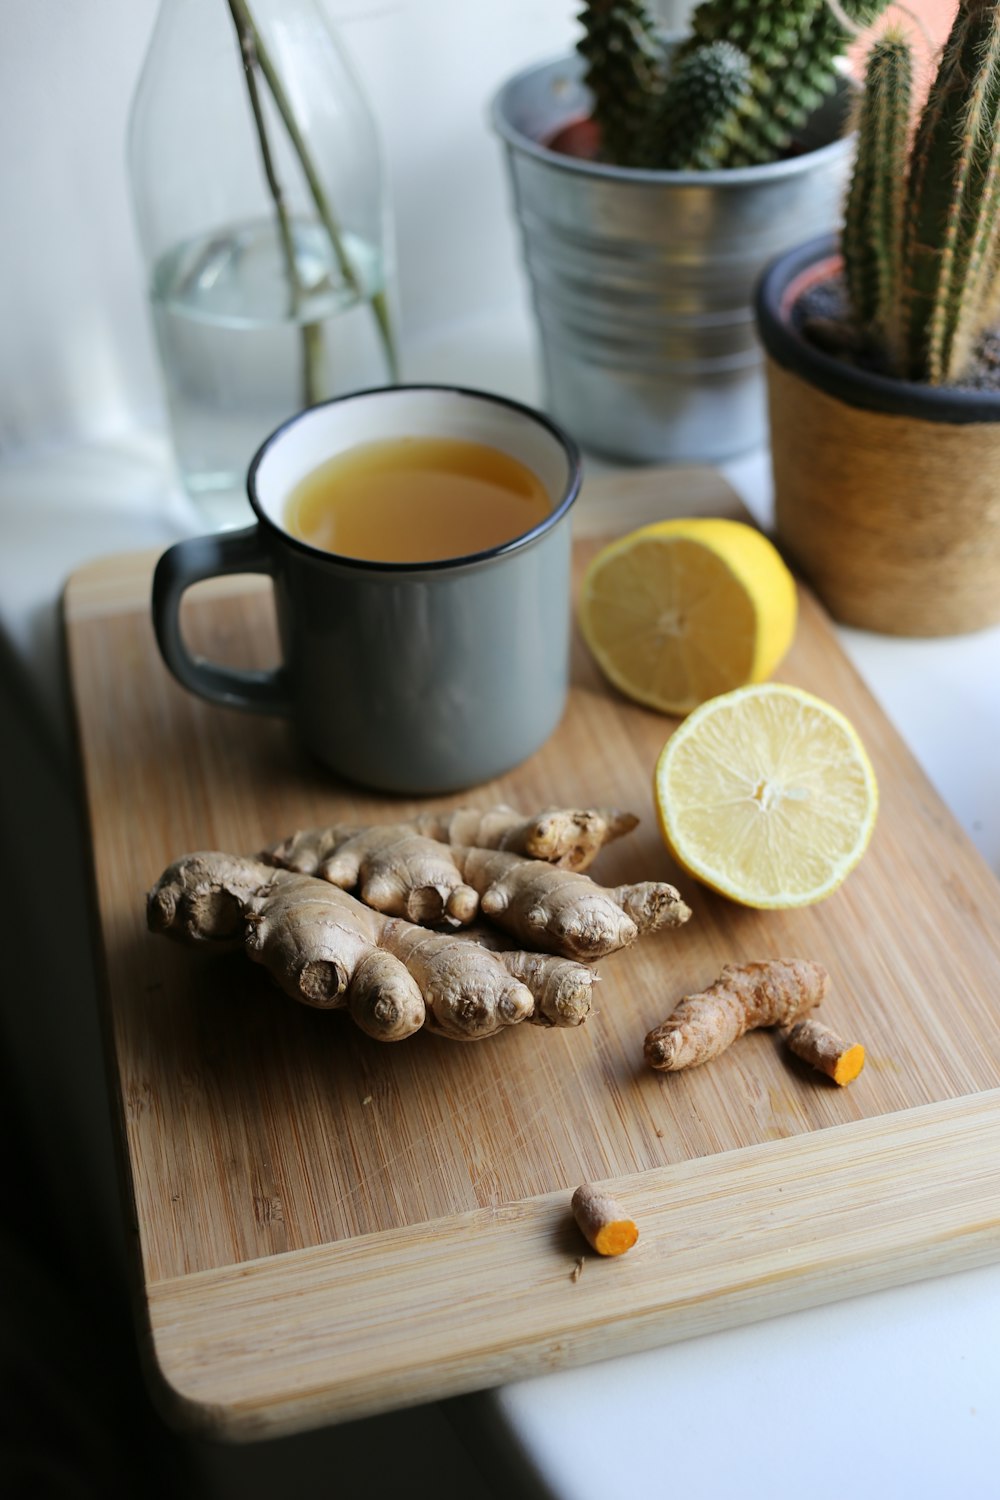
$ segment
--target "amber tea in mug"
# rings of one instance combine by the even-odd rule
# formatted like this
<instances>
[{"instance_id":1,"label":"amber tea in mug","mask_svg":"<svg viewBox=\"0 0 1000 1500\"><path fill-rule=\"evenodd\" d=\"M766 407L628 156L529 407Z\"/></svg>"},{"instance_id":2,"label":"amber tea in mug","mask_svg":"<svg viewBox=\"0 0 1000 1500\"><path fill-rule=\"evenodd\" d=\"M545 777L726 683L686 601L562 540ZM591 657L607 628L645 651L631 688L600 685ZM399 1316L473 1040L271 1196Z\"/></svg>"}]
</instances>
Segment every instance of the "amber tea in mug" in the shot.
<instances>
[{"instance_id":1,"label":"amber tea in mug","mask_svg":"<svg viewBox=\"0 0 1000 1500\"><path fill-rule=\"evenodd\" d=\"M533 755L558 726L567 701L571 630L571 510L582 483L580 457L573 440L543 413L492 393L440 386L400 386L350 394L298 413L264 441L250 465L247 486L256 524L245 530L183 540L162 554L155 572L152 607L158 642L166 664L183 685L213 703L289 718L302 744L339 776L379 791L428 797L489 782ZM240 670L190 654L181 627L181 600L199 579L249 571L271 575L282 661L272 671Z\"/></svg>"},{"instance_id":2,"label":"amber tea in mug","mask_svg":"<svg viewBox=\"0 0 1000 1500\"><path fill-rule=\"evenodd\" d=\"M480 554L530 532L547 518L552 508L550 496L538 476L514 457L486 444L448 437L410 436L360 444L326 460L297 483L285 503L284 522L290 534L329 553L375 562L420 563Z\"/></svg>"}]
</instances>

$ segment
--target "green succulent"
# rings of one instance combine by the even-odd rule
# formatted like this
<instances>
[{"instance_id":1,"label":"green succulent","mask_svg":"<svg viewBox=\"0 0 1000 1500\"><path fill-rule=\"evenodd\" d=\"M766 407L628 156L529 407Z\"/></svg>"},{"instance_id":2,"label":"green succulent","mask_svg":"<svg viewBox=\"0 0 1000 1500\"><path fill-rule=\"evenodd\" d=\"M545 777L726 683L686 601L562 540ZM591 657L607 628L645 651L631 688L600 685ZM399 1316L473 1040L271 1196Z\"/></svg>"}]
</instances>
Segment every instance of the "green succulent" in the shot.
<instances>
[{"instance_id":1,"label":"green succulent","mask_svg":"<svg viewBox=\"0 0 1000 1500\"><path fill-rule=\"evenodd\" d=\"M749 90L751 71L748 56L730 42L720 40L690 49L678 62L652 121L648 160L660 168L672 170L708 170L718 166L727 147L725 123Z\"/></svg>"},{"instance_id":2,"label":"green succulent","mask_svg":"<svg viewBox=\"0 0 1000 1500\"><path fill-rule=\"evenodd\" d=\"M626 166L698 168L705 161L718 168L757 164L777 159L790 149L799 130L837 83L837 64L850 36L828 0L703 0L693 11L690 36L668 55L641 0L591 0L579 16L585 32L577 48L587 60L585 79L594 97L593 115L600 128L605 160ZM838 8L855 25L867 24L885 5L887 0L842 0Z\"/></svg>"},{"instance_id":3,"label":"green succulent","mask_svg":"<svg viewBox=\"0 0 1000 1500\"><path fill-rule=\"evenodd\" d=\"M602 155L611 163L626 166L642 165L652 117L662 85L662 55L653 24L641 0L589 0L579 18L585 31L576 48L588 63L584 79L594 98L593 116L601 131Z\"/></svg>"},{"instance_id":4,"label":"green succulent","mask_svg":"<svg viewBox=\"0 0 1000 1500\"><path fill-rule=\"evenodd\" d=\"M685 47L725 38L748 56L751 72L750 86L723 126L727 144L721 153L720 164L729 167L759 164L777 159L790 148L795 136L818 106L834 91L838 77L836 67L850 37L827 0L702 0L691 16L692 39ZM884 7L887 0L845 0L841 8L854 25L867 25Z\"/></svg>"}]
</instances>

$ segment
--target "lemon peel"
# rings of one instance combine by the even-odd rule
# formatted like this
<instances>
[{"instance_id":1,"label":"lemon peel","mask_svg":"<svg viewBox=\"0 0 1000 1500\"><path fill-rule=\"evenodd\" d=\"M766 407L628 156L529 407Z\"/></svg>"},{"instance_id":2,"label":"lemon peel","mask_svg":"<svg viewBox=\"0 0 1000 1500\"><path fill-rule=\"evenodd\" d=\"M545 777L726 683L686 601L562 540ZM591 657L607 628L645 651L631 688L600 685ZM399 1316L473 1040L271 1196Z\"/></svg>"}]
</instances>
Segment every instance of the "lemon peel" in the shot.
<instances>
[{"instance_id":1,"label":"lemon peel","mask_svg":"<svg viewBox=\"0 0 1000 1500\"><path fill-rule=\"evenodd\" d=\"M658 711L682 716L721 692L769 678L793 642L797 618L797 598L794 579L773 544L754 526L723 518L682 518L646 525L604 546L586 568L577 605L580 630L602 673L626 696Z\"/></svg>"}]
</instances>

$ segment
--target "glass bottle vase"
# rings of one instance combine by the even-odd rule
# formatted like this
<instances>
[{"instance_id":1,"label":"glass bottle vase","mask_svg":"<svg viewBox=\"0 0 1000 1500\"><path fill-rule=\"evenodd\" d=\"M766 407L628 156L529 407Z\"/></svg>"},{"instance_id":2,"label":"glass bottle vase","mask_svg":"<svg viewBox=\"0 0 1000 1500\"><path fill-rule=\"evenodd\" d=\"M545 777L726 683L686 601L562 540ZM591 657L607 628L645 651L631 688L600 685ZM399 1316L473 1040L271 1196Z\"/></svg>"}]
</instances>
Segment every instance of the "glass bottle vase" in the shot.
<instances>
[{"instance_id":1,"label":"glass bottle vase","mask_svg":"<svg viewBox=\"0 0 1000 1500\"><path fill-rule=\"evenodd\" d=\"M347 59L317 0L162 0L132 105L128 135L129 180L137 229L147 268L149 295L174 450L183 482L209 526L242 525L251 518L245 492L246 467L263 438L295 412L337 394L396 381L392 310L392 234L374 122Z\"/></svg>"}]
</instances>

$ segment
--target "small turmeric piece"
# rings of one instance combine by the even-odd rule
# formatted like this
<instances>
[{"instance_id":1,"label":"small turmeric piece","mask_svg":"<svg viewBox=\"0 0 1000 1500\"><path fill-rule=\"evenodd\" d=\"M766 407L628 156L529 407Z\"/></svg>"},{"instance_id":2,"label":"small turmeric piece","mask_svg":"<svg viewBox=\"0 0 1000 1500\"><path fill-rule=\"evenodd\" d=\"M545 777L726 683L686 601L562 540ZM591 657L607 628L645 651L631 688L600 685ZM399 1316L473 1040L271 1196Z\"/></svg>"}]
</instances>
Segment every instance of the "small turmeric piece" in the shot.
<instances>
[{"instance_id":1,"label":"small turmeric piece","mask_svg":"<svg viewBox=\"0 0 1000 1500\"><path fill-rule=\"evenodd\" d=\"M811 1017L794 1024L787 1037L788 1046L794 1054L831 1078L838 1086L846 1086L860 1074L865 1064L865 1047L859 1043L850 1044L844 1041L830 1028Z\"/></svg>"},{"instance_id":2,"label":"small turmeric piece","mask_svg":"<svg viewBox=\"0 0 1000 1500\"><path fill-rule=\"evenodd\" d=\"M717 1056L752 1028L789 1025L823 1001L828 985L828 975L820 965L807 960L780 959L754 962L742 966L726 965L718 978L707 990L682 998L666 1021L648 1033L643 1052L650 1066L658 1070L677 1071L705 1063Z\"/></svg>"},{"instance_id":3,"label":"small turmeric piece","mask_svg":"<svg viewBox=\"0 0 1000 1500\"><path fill-rule=\"evenodd\" d=\"M637 1242L639 1228L613 1197L588 1184L582 1184L573 1193L571 1204L574 1219L587 1241L598 1254L605 1256L615 1256L625 1253Z\"/></svg>"}]
</instances>

